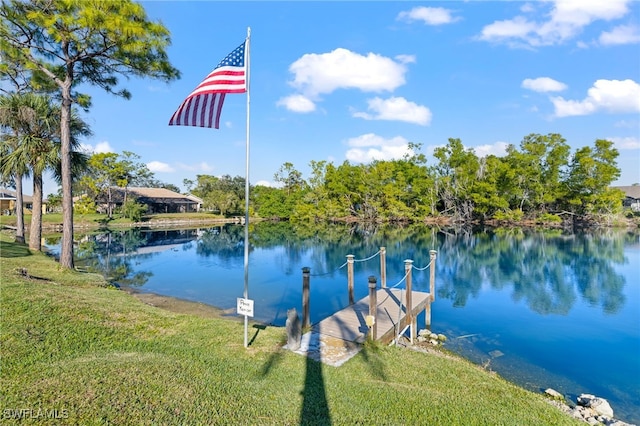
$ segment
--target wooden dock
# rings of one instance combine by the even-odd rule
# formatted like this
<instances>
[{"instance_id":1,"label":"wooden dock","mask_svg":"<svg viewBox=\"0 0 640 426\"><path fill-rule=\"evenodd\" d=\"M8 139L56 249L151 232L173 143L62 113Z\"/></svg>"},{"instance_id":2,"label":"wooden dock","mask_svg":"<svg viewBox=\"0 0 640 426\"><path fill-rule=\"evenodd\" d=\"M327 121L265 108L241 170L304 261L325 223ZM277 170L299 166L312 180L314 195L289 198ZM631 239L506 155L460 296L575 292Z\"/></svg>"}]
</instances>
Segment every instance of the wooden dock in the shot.
<instances>
[{"instance_id":1,"label":"wooden dock","mask_svg":"<svg viewBox=\"0 0 640 426\"><path fill-rule=\"evenodd\" d=\"M370 330L366 323L366 318L369 314L370 306L370 296L367 296L330 316L312 326L312 331L322 336L328 336L349 342L364 343ZM385 344L391 342L397 333L401 332L409 324L409 319L406 314L406 290L393 288L382 288L376 290L376 312L375 339ZM414 323L417 315L430 306L431 298L430 293L425 292L411 291L411 317ZM400 301L402 301L402 310L400 311ZM412 334L418 333L415 329Z\"/></svg>"}]
</instances>

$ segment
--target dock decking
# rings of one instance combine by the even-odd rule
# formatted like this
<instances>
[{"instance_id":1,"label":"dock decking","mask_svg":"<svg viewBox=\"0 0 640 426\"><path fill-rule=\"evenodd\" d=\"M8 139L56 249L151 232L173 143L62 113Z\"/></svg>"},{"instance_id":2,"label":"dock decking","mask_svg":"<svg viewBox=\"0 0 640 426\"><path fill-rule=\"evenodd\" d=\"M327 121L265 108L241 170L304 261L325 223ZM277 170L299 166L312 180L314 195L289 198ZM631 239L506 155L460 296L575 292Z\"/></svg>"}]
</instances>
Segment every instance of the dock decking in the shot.
<instances>
[{"instance_id":1,"label":"dock decking","mask_svg":"<svg viewBox=\"0 0 640 426\"><path fill-rule=\"evenodd\" d=\"M363 343L369 330L366 324L365 319L369 313L369 296L360 300L328 317L312 326L312 331L322 336L328 336L350 342ZM406 290L401 289L384 288L376 290L377 306L376 333L375 339L385 344L391 342L394 338L396 333L402 331L408 323L405 306L406 296ZM427 307L431 300L430 294L425 292L412 291L412 317L414 318ZM402 311L399 313L400 301L402 301Z\"/></svg>"}]
</instances>

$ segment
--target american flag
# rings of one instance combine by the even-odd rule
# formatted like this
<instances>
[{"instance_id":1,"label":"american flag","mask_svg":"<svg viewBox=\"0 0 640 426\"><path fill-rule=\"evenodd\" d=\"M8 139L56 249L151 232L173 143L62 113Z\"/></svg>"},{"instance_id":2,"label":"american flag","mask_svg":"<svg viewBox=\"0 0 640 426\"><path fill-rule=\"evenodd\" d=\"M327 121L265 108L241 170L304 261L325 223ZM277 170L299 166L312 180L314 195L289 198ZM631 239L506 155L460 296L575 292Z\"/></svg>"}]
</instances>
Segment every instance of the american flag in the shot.
<instances>
[{"instance_id":1,"label":"american flag","mask_svg":"<svg viewBox=\"0 0 640 426\"><path fill-rule=\"evenodd\" d=\"M169 120L169 125L175 125L219 128L220 117L226 93L244 93L247 89L246 79L245 54L246 40L222 60L205 79L182 103Z\"/></svg>"}]
</instances>

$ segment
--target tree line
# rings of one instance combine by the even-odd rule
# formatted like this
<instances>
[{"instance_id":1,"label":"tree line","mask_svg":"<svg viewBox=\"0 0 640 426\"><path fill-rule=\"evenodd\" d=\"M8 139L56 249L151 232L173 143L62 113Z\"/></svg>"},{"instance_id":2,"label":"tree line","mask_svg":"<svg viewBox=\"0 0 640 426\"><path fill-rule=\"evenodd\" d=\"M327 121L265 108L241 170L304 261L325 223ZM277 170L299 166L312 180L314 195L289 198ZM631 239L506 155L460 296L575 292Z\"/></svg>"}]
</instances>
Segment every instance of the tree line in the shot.
<instances>
[{"instance_id":1,"label":"tree line","mask_svg":"<svg viewBox=\"0 0 640 426\"><path fill-rule=\"evenodd\" d=\"M573 151L560 134L528 134L518 146L508 145L505 156L478 156L473 149L465 148L460 139L450 138L447 145L434 149L434 164L427 164L426 156L420 153L420 144L410 144L411 154L397 160L375 161L368 164L351 164L348 160L339 165L324 161L310 161L310 178L306 181L292 163L284 163L273 177L280 187L253 186L250 192L251 213L264 218L319 222L330 221L412 222L445 219L456 222L477 222L498 221L519 222L526 220L548 223L572 222L601 223L609 221L622 211L623 191L609 187L621 174L616 161L619 154L610 140L598 139L591 145ZM224 213L239 214L243 205L244 177L198 175L196 182L184 180L205 203L205 207Z\"/></svg>"}]
</instances>

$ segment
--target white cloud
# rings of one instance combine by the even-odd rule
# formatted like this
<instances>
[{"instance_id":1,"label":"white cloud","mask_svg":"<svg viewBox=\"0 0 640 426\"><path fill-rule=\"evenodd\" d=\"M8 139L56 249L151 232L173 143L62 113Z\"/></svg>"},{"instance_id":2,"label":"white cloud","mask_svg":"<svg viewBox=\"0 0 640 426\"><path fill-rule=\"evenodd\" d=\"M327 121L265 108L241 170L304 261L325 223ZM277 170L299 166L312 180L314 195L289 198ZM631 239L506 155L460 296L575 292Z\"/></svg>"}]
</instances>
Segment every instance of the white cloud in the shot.
<instances>
[{"instance_id":1,"label":"white cloud","mask_svg":"<svg viewBox=\"0 0 640 426\"><path fill-rule=\"evenodd\" d=\"M605 45L614 45L631 44L640 42L640 30L637 26L631 25L620 25L608 32L604 32L600 35L599 40L600 44Z\"/></svg>"},{"instance_id":2,"label":"white cloud","mask_svg":"<svg viewBox=\"0 0 640 426\"><path fill-rule=\"evenodd\" d=\"M396 57L394 58L399 62L403 64L416 63L416 56L414 55L402 54L394 56Z\"/></svg>"},{"instance_id":3,"label":"white cloud","mask_svg":"<svg viewBox=\"0 0 640 426\"><path fill-rule=\"evenodd\" d=\"M152 161L148 163L147 164L147 168L152 172L171 173L175 171L176 170L169 165L169 164L157 161Z\"/></svg>"},{"instance_id":4,"label":"white cloud","mask_svg":"<svg viewBox=\"0 0 640 426\"><path fill-rule=\"evenodd\" d=\"M640 149L640 137L615 137L606 139L614 142L615 147L620 150L636 150Z\"/></svg>"},{"instance_id":5,"label":"white cloud","mask_svg":"<svg viewBox=\"0 0 640 426\"><path fill-rule=\"evenodd\" d=\"M386 100L377 97L368 100L368 108L373 114L362 112L357 112L353 113L354 117L362 118L368 120L380 120L403 121L423 125L427 125L430 123L432 116L431 112L428 108L409 101L402 97L392 97Z\"/></svg>"},{"instance_id":6,"label":"white cloud","mask_svg":"<svg viewBox=\"0 0 640 426\"><path fill-rule=\"evenodd\" d=\"M439 7L430 7L418 6L420 7L415 7L409 11L404 11L399 13L396 20L403 20L408 22L421 21L426 25L432 25L432 26L452 23L461 19L458 17L454 17L451 10Z\"/></svg>"},{"instance_id":7,"label":"white cloud","mask_svg":"<svg viewBox=\"0 0 640 426\"><path fill-rule=\"evenodd\" d=\"M506 155L506 149L509 144L505 142L498 141L491 145L487 144L478 146L473 148L476 155L481 158L486 156L493 155L500 157Z\"/></svg>"},{"instance_id":8,"label":"white cloud","mask_svg":"<svg viewBox=\"0 0 640 426\"><path fill-rule=\"evenodd\" d=\"M290 84L308 98L314 99L321 94L327 94L339 89L358 89L365 92L373 92L392 91L405 83L406 64L407 56L400 56L401 60L397 62L390 58L369 52L366 56L355 53L343 48L337 48L331 52L320 54L306 54L290 65L289 71L295 75Z\"/></svg>"},{"instance_id":9,"label":"white cloud","mask_svg":"<svg viewBox=\"0 0 640 426\"><path fill-rule=\"evenodd\" d=\"M209 164L205 162L200 162L202 163L198 163L191 165L186 164L182 163L179 163L175 166L180 170L192 172L209 172L213 171L213 167L209 165Z\"/></svg>"},{"instance_id":10,"label":"white cloud","mask_svg":"<svg viewBox=\"0 0 640 426\"><path fill-rule=\"evenodd\" d=\"M599 0L554 0L555 6L551 13L552 18L550 22L573 24L583 26L588 24L596 20L611 20L619 18L625 15L628 11L628 5L631 0L609 0L605 1Z\"/></svg>"},{"instance_id":11,"label":"white cloud","mask_svg":"<svg viewBox=\"0 0 640 426\"><path fill-rule=\"evenodd\" d=\"M105 153L110 153L114 152L113 148L110 145L108 141L103 141L96 144L95 147L89 144L80 144L80 151L90 154Z\"/></svg>"},{"instance_id":12,"label":"white cloud","mask_svg":"<svg viewBox=\"0 0 640 426\"><path fill-rule=\"evenodd\" d=\"M313 101L303 95L299 94L295 94L280 99L277 103L278 106L283 106L287 109L294 112L305 113L314 111L316 107Z\"/></svg>"},{"instance_id":13,"label":"white cloud","mask_svg":"<svg viewBox=\"0 0 640 426\"><path fill-rule=\"evenodd\" d=\"M270 182L265 180L261 180L257 182L256 181L255 186L273 187L274 185Z\"/></svg>"},{"instance_id":14,"label":"white cloud","mask_svg":"<svg viewBox=\"0 0 640 426\"><path fill-rule=\"evenodd\" d=\"M609 21L620 18L628 13L628 4L631 0L554 0L547 3L553 5L545 20L536 21L536 16L531 16L535 11L533 7L520 9L528 16L517 16L511 19L496 21L484 27L478 37L481 40L500 43L505 43L513 47L535 46L543 46L561 44L578 36L585 27L596 21L602 20Z\"/></svg>"},{"instance_id":15,"label":"white cloud","mask_svg":"<svg viewBox=\"0 0 640 426\"><path fill-rule=\"evenodd\" d=\"M529 22L522 15L510 20L497 21L484 27L479 38L484 41L499 42L503 41L508 42L512 39L521 39L526 40L529 34L535 31L536 27L536 23Z\"/></svg>"},{"instance_id":16,"label":"white cloud","mask_svg":"<svg viewBox=\"0 0 640 426\"><path fill-rule=\"evenodd\" d=\"M567 88L566 84L560 82L555 80L548 77L540 77L535 79L525 79L522 83L522 87L531 90L538 92L545 92L562 91Z\"/></svg>"},{"instance_id":17,"label":"white cloud","mask_svg":"<svg viewBox=\"0 0 640 426\"><path fill-rule=\"evenodd\" d=\"M640 121L636 119L631 119L633 120L621 120L614 123L614 127L619 128L627 128L640 129Z\"/></svg>"},{"instance_id":18,"label":"white cloud","mask_svg":"<svg viewBox=\"0 0 640 426\"><path fill-rule=\"evenodd\" d=\"M532 12L535 10L532 4L530 3L526 3L519 9L523 12Z\"/></svg>"},{"instance_id":19,"label":"white cloud","mask_svg":"<svg viewBox=\"0 0 640 426\"><path fill-rule=\"evenodd\" d=\"M400 159L407 155L414 155L413 151L409 147L409 143L405 138L398 136L390 139L386 139L372 133L371 133L348 139L346 144L351 147L345 154L347 160L359 163L367 163L376 160L389 160Z\"/></svg>"},{"instance_id":20,"label":"white cloud","mask_svg":"<svg viewBox=\"0 0 640 426\"><path fill-rule=\"evenodd\" d=\"M640 85L634 81L629 79L625 80L605 80L601 79L596 81L593 86L588 91L587 97L583 101L567 100L561 97L552 97L551 100L555 108L555 117L561 117L583 115L587 115L602 110L614 113L623 113L640 112Z\"/></svg>"}]
</instances>

